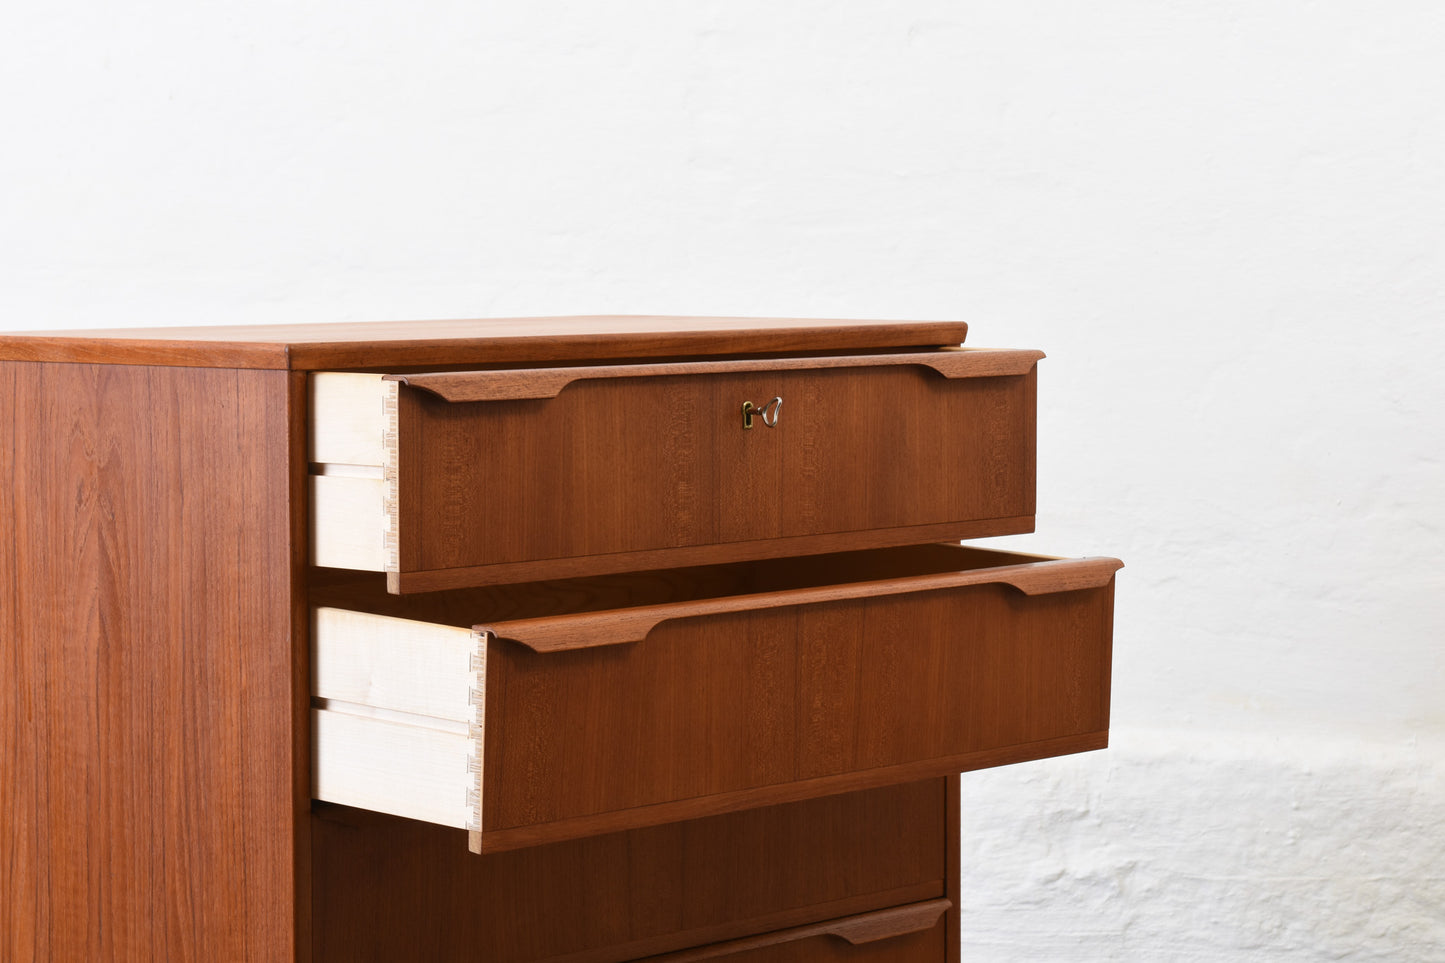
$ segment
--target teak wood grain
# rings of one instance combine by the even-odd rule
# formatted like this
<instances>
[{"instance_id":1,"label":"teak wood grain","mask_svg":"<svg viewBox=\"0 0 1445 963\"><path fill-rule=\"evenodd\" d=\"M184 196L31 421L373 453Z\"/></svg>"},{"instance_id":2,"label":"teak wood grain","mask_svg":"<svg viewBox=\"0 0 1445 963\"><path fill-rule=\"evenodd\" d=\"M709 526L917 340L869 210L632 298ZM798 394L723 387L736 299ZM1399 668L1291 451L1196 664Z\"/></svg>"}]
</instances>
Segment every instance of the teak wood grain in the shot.
<instances>
[{"instance_id":1,"label":"teak wood grain","mask_svg":"<svg viewBox=\"0 0 1445 963\"><path fill-rule=\"evenodd\" d=\"M677 602L679 591L722 596L928 574L968 550L922 543L1033 530L1034 375L998 371L956 383L916 365L831 366L817 359L957 355L966 324L738 318L589 317L0 334L0 960L487 960L493 963L612 963L670 953L751 963L958 963L959 786L939 773L1104 746L1109 698L1104 588L1075 586L1076 618L1054 610L1033 628L1066 640L1033 639L1012 608L1037 601L1008 585L980 585L976 616L960 618L938 590L906 617L873 598L662 618L637 642L543 652L494 638L486 696L521 721L506 734L487 729L489 853L467 853L467 832L311 802L311 605L348 605L462 625L534 620ZM384 482L380 444L371 432L314 476L310 372L403 375L412 418L450 405L421 387L466 384L459 371L483 372L476 385L556 385L548 400L484 402L515 415L513 426L483 425L504 442L500 461L444 424L472 401L434 419L427 457L472 471L407 495L422 525L461 525L397 550L424 566L391 579L313 567L310 488L322 479ZM790 379L780 427L739 430L742 400L760 404L782 393L775 379ZM966 381L1009 383L957 408L936 393ZM332 512L328 525L380 510L369 492ZM1036 360L1037 352L974 352L961 366ZM944 900L950 904L935 927L905 930ZM1077 733L1016 743L1058 725ZM944 759L927 754L993 744ZM848 933L887 937L853 946Z\"/></svg>"},{"instance_id":2,"label":"teak wood grain","mask_svg":"<svg viewBox=\"0 0 1445 963\"><path fill-rule=\"evenodd\" d=\"M680 567L500 585L483 585L440 592L393 595L385 592L385 575L333 570L312 570L309 595L313 604L467 628L475 626L483 613L490 622L520 623L566 615L645 609L677 603L891 580L977 572L982 575L1044 561L1068 561L1065 571L1093 573L1096 564L1078 565L1080 561L946 543L938 543L689 567ZM1058 590L1086 586L1066 579L1057 585Z\"/></svg>"},{"instance_id":3,"label":"teak wood grain","mask_svg":"<svg viewBox=\"0 0 1445 963\"><path fill-rule=\"evenodd\" d=\"M316 960L385 961L416 959L451 961L609 963L795 927L946 896L948 779L916 783L478 857L467 854L462 832L340 807L324 807L315 815L317 917Z\"/></svg>"},{"instance_id":4,"label":"teak wood grain","mask_svg":"<svg viewBox=\"0 0 1445 963\"><path fill-rule=\"evenodd\" d=\"M552 399L453 404L418 389L401 388L396 411L394 590L457 588L466 584L728 560L728 556L668 558L667 553L741 545L758 554L802 554L851 547L922 542L1031 529L1034 506L1035 374L949 379L924 368L887 366L870 369L789 370L577 382ZM741 404L784 398L777 428L742 429Z\"/></svg>"},{"instance_id":5,"label":"teak wood grain","mask_svg":"<svg viewBox=\"0 0 1445 963\"><path fill-rule=\"evenodd\" d=\"M465 631L436 623L460 617L452 594L400 606L415 622L322 609L328 628L322 651L345 672L320 666L318 697L345 703L318 713L318 797L480 830L472 844L486 852L1095 747L1107 733L1114 559L1048 560L944 545L778 564L721 567L686 573L593 583L589 603L606 606L610 597L664 597L651 605L483 623L476 655ZM418 713L418 724L351 718L346 703L383 711ZM481 774L480 810L468 816L460 804L475 778ZM367 753L366 745L403 744L415 746L394 757ZM707 595L730 584L752 589L742 595ZM910 575L848 582L895 568ZM419 667L436 664L443 674L435 681ZM418 787L415 799L395 794L408 784ZM439 719L456 723L457 733L441 733ZM453 668L470 663L482 679ZM554 590L561 599L587 591Z\"/></svg>"},{"instance_id":6,"label":"teak wood grain","mask_svg":"<svg viewBox=\"0 0 1445 963\"><path fill-rule=\"evenodd\" d=\"M696 545L643 551L533 560L440 570L388 573L383 584L389 593L437 593L489 585L517 584L535 580L549 581L578 579L593 575L616 574L769 559L783 561L800 556L925 544L947 539L967 539L1033 532L1035 520L1032 514L896 528L864 530Z\"/></svg>"},{"instance_id":7,"label":"teak wood grain","mask_svg":"<svg viewBox=\"0 0 1445 963\"><path fill-rule=\"evenodd\" d=\"M426 390L451 403L555 398L564 388L582 381L803 370L913 366L926 368L948 378L1024 375L1045 355L1041 351L996 349L959 349L924 352L790 358L765 358L718 361L659 362L649 364L500 369L387 375L387 379Z\"/></svg>"},{"instance_id":8,"label":"teak wood grain","mask_svg":"<svg viewBox=\"0 0 1445 963\"><path fill-rule=\"evenodd\" d=\"M712 804L729 808L797 793L810 795L885 780L962 771L990 761L986 753L1011 751L1024 759L1101 744L1107 730L1112 586L1020 601L1019 592L988 584L947 592L742 613L661 625L641 644L541 654L495 639L487 650L487 720L481 847L500 846L684 815Z\"/></svg>"},{"instance_id":9,"label":"teak wood grain","mask_svg":"<svg viewBox=\"0 0 1445 963\"><path fill-rule=\"evenodd\" d=\"M1011 586L1031 596L1107 586L1122 563L1117 559L1097 557L1081 559L1058 559L932 574L902 576L857 582L669 602L601 611L584 616L561 614L492 623L478 628L537 652L555 652L644 641L653 630L664 623L729 614L952 589L989 584Z\"/></svg>"},{"instance_id":10,"label":"teak wood grain","mask_svg":"<svg viewBox=\"0 0 1445 963\"><path fill-rule=\"evenodd\" d=\"M7 960L289 960L297 953L296 814L298 809L293 679L291 518L286 373L0 362L0 774L0 958Z\"/></svg>"},{"instance_id":11,"label":"teak wood grain","mask_svg":"<svg viewBox=\"0 0 1445 963\"><path fill-rule=\"evenodd\" d=\"M941 921L928 930L899 936L884 942L853 945L825 934L786 934L792 938L779 941L743 941L729 952L719 947L704 947L692 952L651 958L650 963L690 963L708 959L725 960L731 963L932 963L942 958L946 951L945 941L946 925Z\"/></svg>"},{"instance_id":12,"label":"teak wood grain","mask_svg":"<svg viewBox=\"0 0 1445 963\"><path fill-rule=\"evenodd\" d=\"M702 318L666 316L568 317L238 326L217 326L0 334L0 360L311 370L370 368L374 370L411 366L543 363L584 359L607 359L822 351L863 351L962 344L968 325L954 321L881 321L829 319Z\"/></svg>"},{"instance_id":13,"label":"teak wood grain","mask_svg":"<svg viewBox=\"0 0 1445 963\"><path fill-rule=\"evenodd\" d=\"M911 953L920 959L937 959L937 942L942 930L941 918L952 905L948 899L937 899L888 909L716 944L650 958L653 963L697 963L712 959L749 960L815 959L819 958L896 960L910 958ZM846 945L823 948L813 944L805 947L791 945L831 937ZM904 938L931 932L933 939L914 942ZM857 950L881 941L890 941L890 946Z\"/></svg>"}]
</instances>

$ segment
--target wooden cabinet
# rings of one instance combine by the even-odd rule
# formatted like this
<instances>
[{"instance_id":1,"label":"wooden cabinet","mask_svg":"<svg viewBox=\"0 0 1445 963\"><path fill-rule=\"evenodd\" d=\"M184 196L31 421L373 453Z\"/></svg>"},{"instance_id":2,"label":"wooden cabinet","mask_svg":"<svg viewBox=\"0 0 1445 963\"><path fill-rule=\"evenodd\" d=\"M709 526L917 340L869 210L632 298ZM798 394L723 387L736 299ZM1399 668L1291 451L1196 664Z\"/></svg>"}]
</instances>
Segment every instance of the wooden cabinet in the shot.
<instances>
[{"instance_id":1,"label":"wooden cabinet","mask_svg":"<svg viewBox=\"0 0 1445 963\"><path fill-rule=\"evenodd\" d=\"M1033 529L1037 351L962 349L962 324L667 318L590 318L0 336L0 885L0 959L592 960L943 961L957 957L958 772L1105 746L1107 739L1115 559L1055 559L959 546L957 540Z\"/></svg>"}]
</instances>

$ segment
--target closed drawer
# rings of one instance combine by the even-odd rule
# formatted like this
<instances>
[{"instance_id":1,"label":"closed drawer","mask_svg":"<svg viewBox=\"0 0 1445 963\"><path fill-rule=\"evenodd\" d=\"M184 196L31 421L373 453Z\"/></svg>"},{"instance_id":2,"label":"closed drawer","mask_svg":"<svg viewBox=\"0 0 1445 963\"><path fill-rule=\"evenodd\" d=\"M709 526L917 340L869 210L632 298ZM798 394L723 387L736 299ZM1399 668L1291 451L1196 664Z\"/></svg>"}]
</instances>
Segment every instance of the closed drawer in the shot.
<instances>
[{"instance_id":1,"label":"closed drawer","mask_svg":"<svg viewBox=\"0 0 1445 963\"><path fill-rule=\"evenodd\" d=\"M956 349L912 353L382 375L336 372L312 375L310 445L314 565L387 572L391 592L409 592L927 542L1031 531L1033 526L1035 462L1035 351Z\"/></svg>"},{"instance_id":2,"label":"closed drawer","mask_svg":"<svg viewBox=\"0 0 1445 963\"><path fill-rule=\"evenodd\" d=\"M914 963L942 963L947 957L945 915L952 905L948 899L937 899L752 937L649 958L650 963L700 963L706 959L732 963Z\"/></svg>"},{"instance_id":3,"label":"closed drawer","mask_svg":"<svg viewBox=\"0 0 1445 963\"><path fill-rule=\"evenodd\" d=\"M474 852L508 849L1101 747L1107 742L1114 572L1123 564L1108 557L1062 561L944 544L415 596L390 597L365 584L336 588L314 610L314 797L469 830Z\"/></svg>"},{"instance_id":4,"label":"closed drawer","mask_svg":"<svg viewBox=\"0 0 1445 963\"><path fill-rule=\"evenodd\" d=\"M353 963L420 960L442 963L612 963L782 931L946 896L949 828L957 829L958 811L947 803L957 779L942 778L509 851L479 858L467 852L462 831L345 807L317 805L311 822L314 960Z\"/></svg>"}]
</instances>

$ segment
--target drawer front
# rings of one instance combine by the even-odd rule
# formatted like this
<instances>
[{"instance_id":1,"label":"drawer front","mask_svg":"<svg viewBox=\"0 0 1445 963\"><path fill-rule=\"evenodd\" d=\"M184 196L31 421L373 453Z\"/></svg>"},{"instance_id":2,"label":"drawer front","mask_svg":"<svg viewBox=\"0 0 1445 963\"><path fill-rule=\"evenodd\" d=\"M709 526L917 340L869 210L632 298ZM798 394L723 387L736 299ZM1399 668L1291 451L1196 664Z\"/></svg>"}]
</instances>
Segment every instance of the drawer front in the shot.
<instances>
[{"instance_id":1,"label":"drawer front","mask_svg":"<svg viewBox=\"0 0 1445 963\"><path fill-rule=\"evenodd\" d=\"M451 373L396 376L322 375L313 424L318 564L389 571L394 591L425 590L963 538L1031 530L1034 515L1035 351L959 351L914 355ZM358 460L373 463L371 479L349 467ZM372 411L375 423L357 428L357 412ZM369 518L356 512L357 499L371 498ZM356 404L369 391L381 400ZM760 410L745 417L744 402Z\"/></svg>"},{"instance_id":2,"label":"drawer front","mask_svg":"<svg viewBox=\"0 0 1445 963\"><path fill-rule=\"evenodd\" d=\"M610 963L783 930L945 896L949 812L945 780L931 780L477 857L467 852L460 831L343 807L321 806L311 820L316 960L524 963Z\"/></svg>"},{"instance_id":3,"label":"drawer front","mask_svg":"<svg viewBox=\"0 0 1445 963\"><path fill-rule=\"evenodd\" d=\"M691 581L679 572L653 594L673 601L485 623L468 629L334 607L316 614L317 798L470 828L476 851L500 850L1100 747L1107 742L1114 572L1122 564L1112 559L1049 560L950 546L924 547L737 568L742 594L717 594L717 573Z\"/></svg>"}]
</instances>

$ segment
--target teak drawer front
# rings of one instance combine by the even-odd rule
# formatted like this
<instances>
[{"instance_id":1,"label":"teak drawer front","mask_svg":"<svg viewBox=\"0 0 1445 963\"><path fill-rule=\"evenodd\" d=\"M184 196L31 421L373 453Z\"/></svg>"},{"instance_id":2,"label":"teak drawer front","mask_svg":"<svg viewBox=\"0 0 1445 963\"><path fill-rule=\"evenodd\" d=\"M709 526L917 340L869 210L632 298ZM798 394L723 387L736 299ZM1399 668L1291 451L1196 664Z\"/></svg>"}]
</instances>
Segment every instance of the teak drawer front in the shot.
<instances>
[{"instance_id":1,"label":"teak drawer front","mask_svg":"<svg viewBox=\"0 0 1445 963\"><path fill-rule=\"evenodd\" d=\"M351 962L424 960L430 963L612 963L762 935L947 896L948 852L943 840L958 816L946 803L952 780L944 778L821 798L475 857L467 851L459 830L344 807L318 806L312 817L312 874L316 886L314 960Z\"/></svg>"},{"instance_id":2,"label":"teak drawer front","mask_svg":"<svg viewBox=\"0 0 1445 963\"><path fill-rule=\"evenodd\" d=\"M332 607L315 609L315 798L471 829L474 851L501 850L1101 747L1107 742L1114 572L1123 564L1113 559L1053 560L945 544L612 579L608 586L540 593L583 599L573 609L627 597L645 604L494 621L468 628ZM467 622L453 593L390 610Z\"/></svg>"},{"instance_id":3,"label":"teak drawer front","mask_svg":"<svg viewBox=\"0 0 1445 963\"><path fill-rule=\"evenodd\" d=\"M1032 530L1034 512L1036 351L959 349L908 354L382 375L323 373L312 376L313 562L320 566L388 572L391 591L420 591L1006 534ZM744 402L762 409L745 428Z\"/></svg>"}]
</instances>

